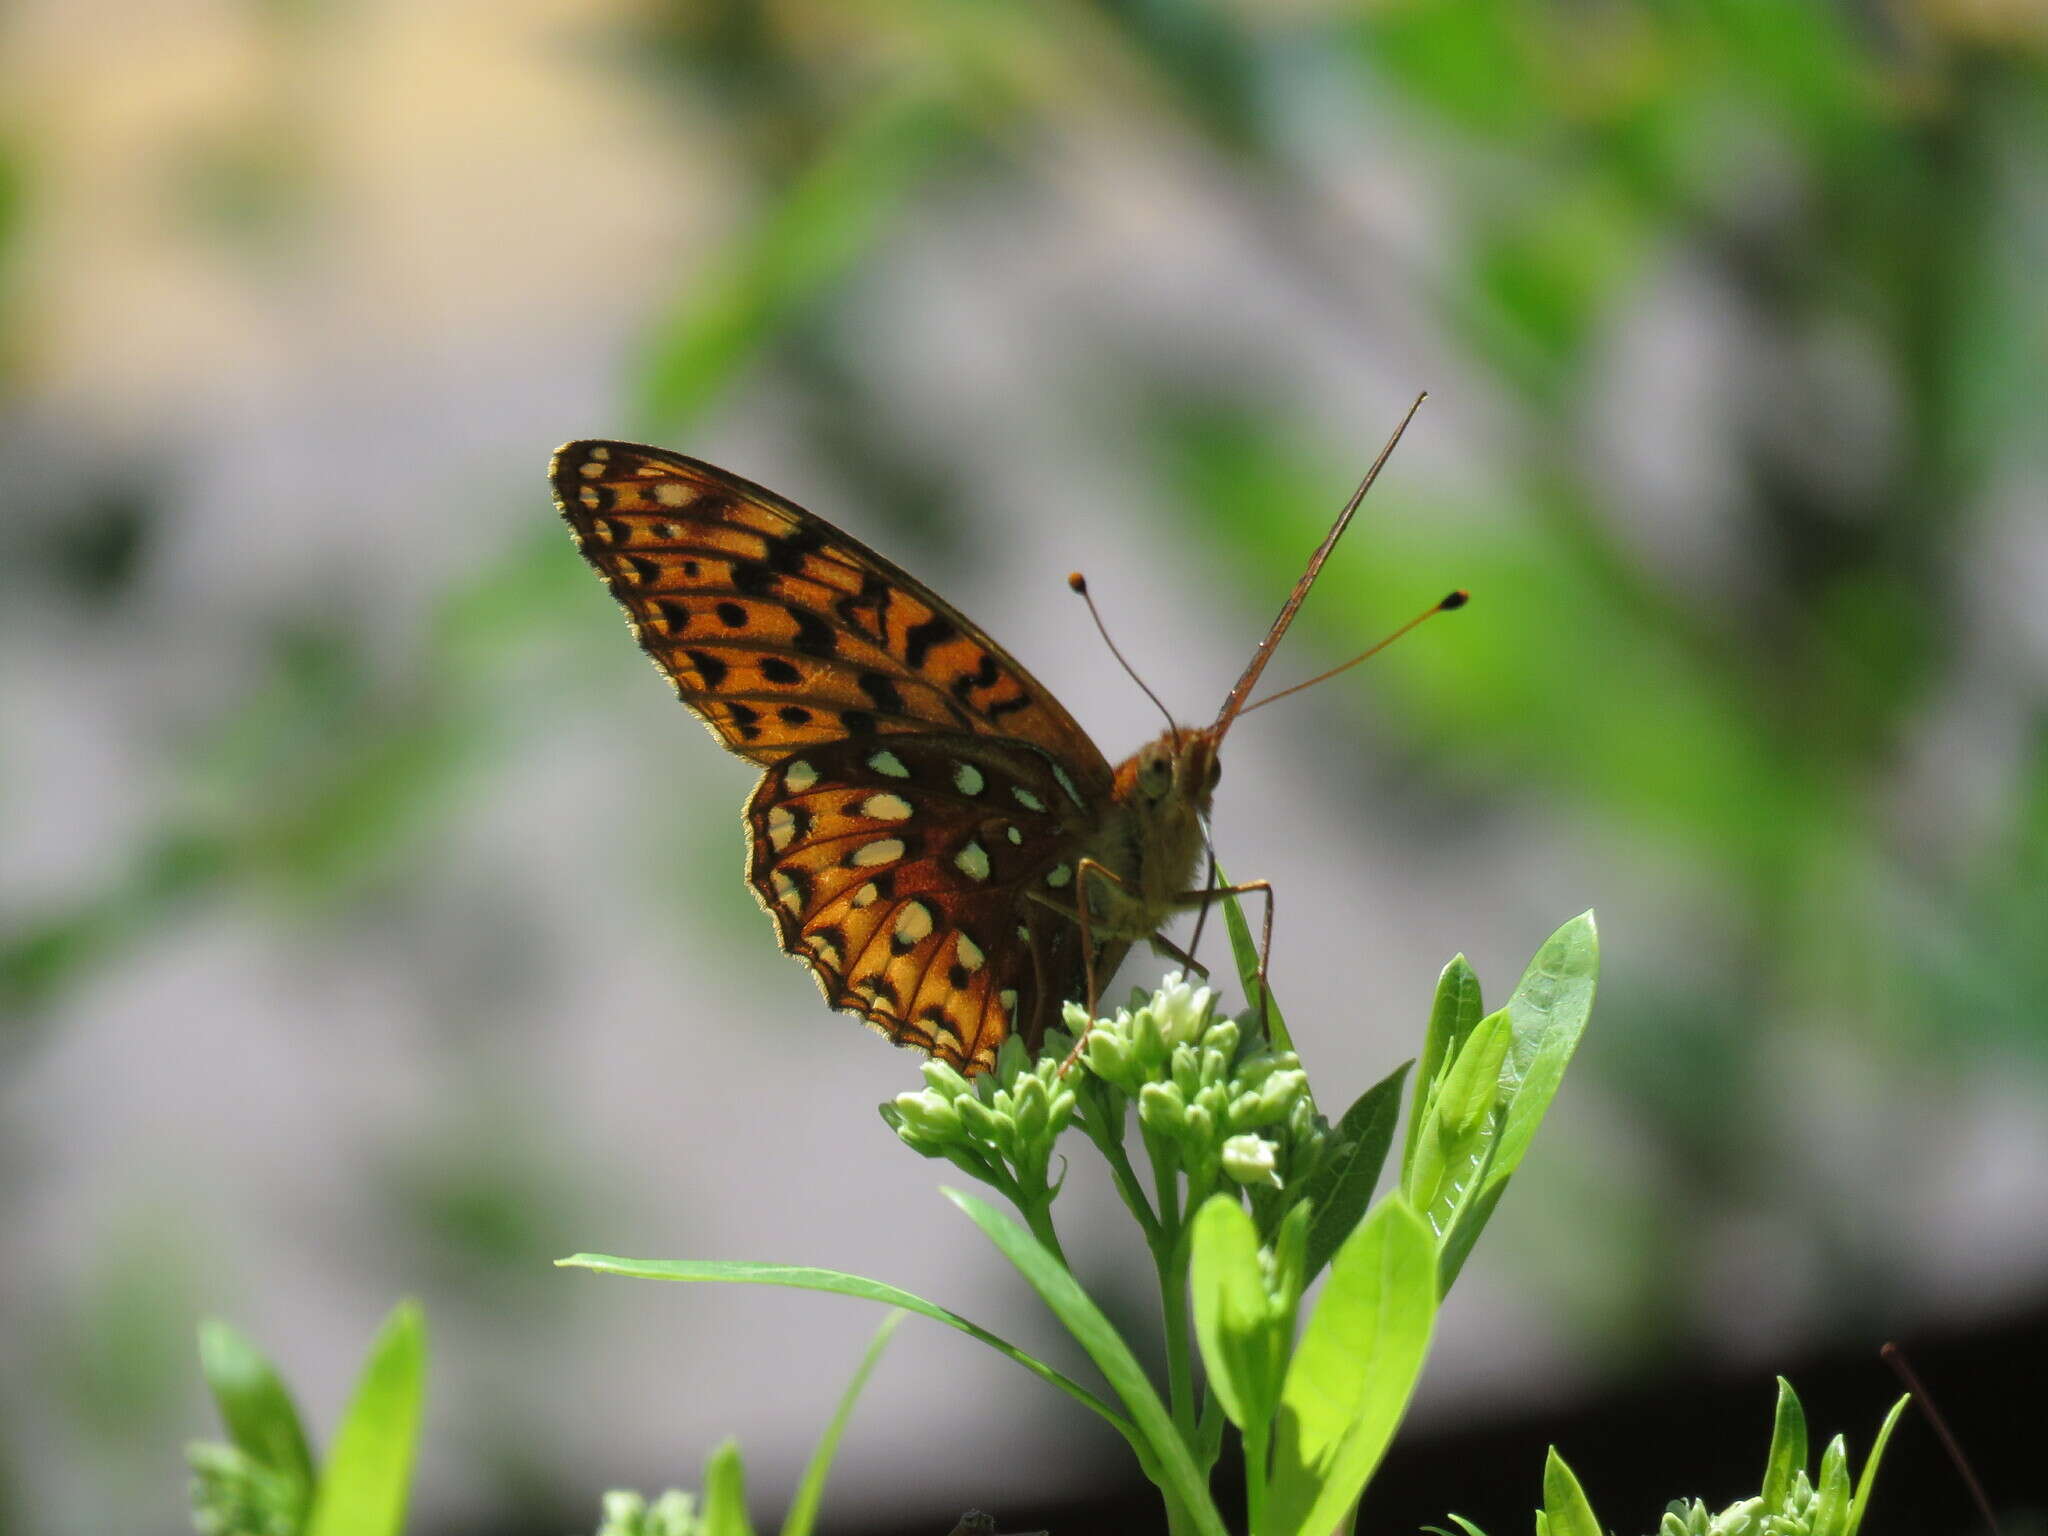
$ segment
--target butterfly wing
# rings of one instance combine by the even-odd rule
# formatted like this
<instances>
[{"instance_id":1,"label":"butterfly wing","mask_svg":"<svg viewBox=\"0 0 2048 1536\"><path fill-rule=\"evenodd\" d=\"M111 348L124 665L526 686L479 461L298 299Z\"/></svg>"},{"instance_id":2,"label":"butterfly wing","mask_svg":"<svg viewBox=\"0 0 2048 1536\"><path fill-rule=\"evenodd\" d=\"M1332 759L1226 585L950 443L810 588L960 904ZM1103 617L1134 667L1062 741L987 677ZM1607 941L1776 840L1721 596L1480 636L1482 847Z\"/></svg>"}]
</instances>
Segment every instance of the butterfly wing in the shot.
<instances>
[{"instance_id":1,"label":"butterfly wing","mask_svg":"<svg viewBox=\"0 0 2048 1536\"><path fill-rule=\"evenodd\" d=\"M882 1033L974 1072L991 1066L1001 1040L1018 1031L1034 1046L1084 975L1076 925L1028 894L1039 887L1056 897L1111 796L1111 770L1086 734L1043 686L971 621L891 562L812 514L737 476L661 449L585 440L561 448L550 470L557 502L583 553L621 604L639 644L726 747L768 769L748 806L750 882L775 921L783 948L807 962L832 1006L859 1013Z\"/></svg>"},{"instance_id":2,"label":"butterfly wing","mask_svg":"<svg viewBox=\"0 0 2048 1536\"><path fill-rule=\"evenodd\" d=\"M985 633L916 579L832 525L759 486L706 464L658 449L614 442L579 441L560 448L550 469L556 500L582 551L620 603L642 648L729 749L765 766L814 743L901 732L955 732L1028 741L1048 753L1098 805L1108 793L1112 772L1093 743L1052 695Z\"/></svg>"},{"instance_id":3,"label":"butterfly wing","mask_svg":"<svg viewBox=\"0 0 2048 1536\"><path fill-rule=\"evenodd\" d=\"M782 947L808 962L831 1005L858 1012L895 1042L916 1046L970 1072L991 1067L1003 1038L1018 1032L1034 1047L1066 998L1078 993L1083 975L1078 928L1031 893L1070 897L1075 855L1089 810L1064 792L1051 759L1025 743L955 734L842 741L804 750L766 773L747 808L752 848L748 877L777 925Z\"/></svg>"}]
</instances>

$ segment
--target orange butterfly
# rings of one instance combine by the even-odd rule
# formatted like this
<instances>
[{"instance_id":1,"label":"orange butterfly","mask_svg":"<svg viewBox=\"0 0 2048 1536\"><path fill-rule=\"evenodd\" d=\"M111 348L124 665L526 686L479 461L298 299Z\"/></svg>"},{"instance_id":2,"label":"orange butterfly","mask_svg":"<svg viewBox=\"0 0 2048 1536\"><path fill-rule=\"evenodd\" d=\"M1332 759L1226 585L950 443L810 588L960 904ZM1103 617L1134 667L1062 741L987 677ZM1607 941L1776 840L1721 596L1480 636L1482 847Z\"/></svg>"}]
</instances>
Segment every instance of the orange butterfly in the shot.
<instances>
[{"instance_id":1,"label":"orange butterfly","mask_svg":"<svg viewBox=\"0 0 2048 1536\"><path fill-rule=\"evenodd\" d=\"M1154 940L1169 917L1218 893L1191 889L1219 767L1217 749L1329 552L1400 434L1398 429L1314 557L1212 726L1173 726L1114 769L1060 703L996 642L931 590L855 539L766 489L710 465L655 448L595 440L565 444L550 466L555 498L582 552L626 611L636 640L725 747L766 769L746 807L749 882L776 925L782 949L807 963L832 1007L858 1013L883 1034L971 1073L990 1069L1002 1040L1017 1032L1034 1051L1066 1001L1113 972L1134 941Z\"/></svg>"}]
</instances>

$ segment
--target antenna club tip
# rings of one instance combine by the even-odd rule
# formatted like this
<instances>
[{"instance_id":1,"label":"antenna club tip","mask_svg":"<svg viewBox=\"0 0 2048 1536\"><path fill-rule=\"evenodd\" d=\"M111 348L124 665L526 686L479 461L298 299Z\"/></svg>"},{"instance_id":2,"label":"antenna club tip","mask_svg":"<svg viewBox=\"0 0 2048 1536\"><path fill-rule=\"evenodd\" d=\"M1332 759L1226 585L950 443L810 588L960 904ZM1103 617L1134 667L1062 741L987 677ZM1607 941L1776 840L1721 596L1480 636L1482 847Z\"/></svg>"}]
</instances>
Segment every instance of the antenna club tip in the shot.
<instances>
[{"instance_id":1,"label":"antenna club tip","mask_svg":"<svg viewBox=\"0 0 2048 1536\"><path fill-rule=\"evenodd\" d=\"M1067 578L1067 584L1071 590L1077 594L1085 595L1087 591L1087 583L1083 574L1079 571L1072 571Z\"/></svg>"},{"instance_id":2,"label":"antenna club tip","mask_svg":"<svg viewBox=\"0 0 2048 1536\"><path fill-rule=\"evenodd\" d=\"M1438 611L1453 611L1466 605L1470 599L1470 592L1465 589L1456 589L1443 598L1438 605Z\"/></svg>"}]
</instances>

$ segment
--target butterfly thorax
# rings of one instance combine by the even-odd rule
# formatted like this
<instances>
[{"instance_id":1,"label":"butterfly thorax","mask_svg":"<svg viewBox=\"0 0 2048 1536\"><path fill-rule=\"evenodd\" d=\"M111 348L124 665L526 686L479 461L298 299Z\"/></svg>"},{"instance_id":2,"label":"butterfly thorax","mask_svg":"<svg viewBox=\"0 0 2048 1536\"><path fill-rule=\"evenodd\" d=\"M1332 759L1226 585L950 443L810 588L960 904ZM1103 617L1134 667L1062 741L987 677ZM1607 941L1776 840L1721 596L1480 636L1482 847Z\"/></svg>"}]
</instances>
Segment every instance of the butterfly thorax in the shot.
<instances>
[{"instance_id":1,"label":"butterfly thorax","mask_svg":"<svg viewBox=\"0 0 2048 1536\"><path fill-rule=\"evenodd\" d=\"M1087 854L1111 870L1122 885L1098 877L1087 890L1091 925L1105 937L1138 941L1152 936L1181 905L1176 899L1191 889L1205 843L1203 827L1220 770L1213 733L1196 727L1172 727L1115 768L1111 804Z\"/></svg>"}]
</instances>

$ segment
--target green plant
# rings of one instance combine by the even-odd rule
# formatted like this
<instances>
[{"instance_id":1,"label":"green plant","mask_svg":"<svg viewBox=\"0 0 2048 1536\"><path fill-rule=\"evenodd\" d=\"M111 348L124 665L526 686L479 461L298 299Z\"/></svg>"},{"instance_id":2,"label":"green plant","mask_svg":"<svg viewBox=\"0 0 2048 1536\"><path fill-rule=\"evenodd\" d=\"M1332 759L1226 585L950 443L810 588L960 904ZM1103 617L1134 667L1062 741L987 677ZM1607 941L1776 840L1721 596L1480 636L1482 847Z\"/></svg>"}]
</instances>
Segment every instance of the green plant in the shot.
<instances>
[{"instance_id":1,"label":"green plant","mask_svg":"<svg viewBox=\"0 0 2048 1536\"><path fill-rule=\"evenodd\" d=\"M397 1536L403 1527L424 1388L425 1330L418 1306L405 1302L392 1312L373 1345L325 1467L317 1468L294 1401L274 1367L251 1342L223 1322L207 1321L200 1329L200 1361L229 1439L188 1446L195 1528L204 1536ZM744 1468L737 1443L728 1439L707 1460L701 1497L670 1489L651 1502L628 1490L606 1493L598 1536L753 1536L745 1507ZM892 1310L878 1328L815 1449L779 1536L811 1536L824 1486L852 1409L904 1313Z\"/></svg>"},{"instance_id":2,"label":"green plant","mask_svg":"<svg viewBox=\"0 0 2048 1536\"><path fill-rule=\"evenodd\" d=\"M1851 1473L1845 1442L1838 1434L1823 1451L1817 1476L1808 1475L1808 1433L1803 1410L1790 1383L1781 1378L1773 1434L1760 1492L1713 1515L1700 1499L1672 1501L1661 1518L1655 1536L1856 1536L1869 1506L1876 1475L1894 1427L1910 1398L1899 1398L1882 1423L1860 1477ZM1543 1475L1544 1507L1535 1516L1536 1536L1598 1536L1604 1531L1575 1475L1552 1447ZM1451 1516L1465 1536L1485 1536L1472 1522Z\"/></svg>"},{"instance_id":3,"label":"green plant","mask_svg":"<svg viewBox=\"0 0 2048 1536\"><path fill-rule=\"evenodd\" d=\"M406 1301L390 1313L373 1343L324 1466L317 1466L294 1401L272 1364L246 1338L221 1321L202 1323L199 1339L202 1368L229 1439L188 1446L195 1528L204 1536L396 1536L403 1526L423 1398L426 1351L425 1321L417 1305Z\"/></svg>"},{"instance_id":4,"label":"green plant","mask_svg":"<svg viewBox=\"0 0 2048 1536\"><path fill-rule=\"evenodd\" d=\"M1407 1066L1367 1089L1333 1127L1320 1114L1276 1003L1234 1019L1218 1013L1211 990L1175 974L1157 991L1102 1019L1068 1008L1069 1039L1054 1035L1035 1062L1012 1040L992 1073L971 1082L937 1061L925 1065L926 1087L881 1107L885 1120L912 1150L948 1161L1016 1205L1022 1225L967 1192L944 1192L1028 1281L1088 1354L1110 1391L1106 1398L962 1316L882 1282L825 1269L700 1260L645 1261L582 1253L563 1264L643 1278L784 1285L866 1297L942 1322L992 1347L1091 1409L1122 1435L1164 1500L1172 1530L1218 1536L1235 1526L1261 1536L1323 1536L1344 1524L1397 1427L1423 1364L1437 1308L1497 1205L1556 1091L1591 1009L1599 951L1590 913L1564 926L1545 943L1505 1006L1485 1014L1478 980L1461 956L1445 967L1431 1012L1395 1187L1372 1200L1395 1136ZM1143 1235L1157 1275L1166 1371L1163 1393L1069 1268L1051 1216L1065 1178L1052 1179L1054 1143L1073 1127L1095 1146ZM1228 1421L1241 1431L1247 1495L1243 1522L1228 1521L1208 1491ZM1241 914L1227 914L1248 994L1258 983ZM1296 1337L1304 1290L1327 1266L1331 1279ZM1128 1147L1133 1120L1149 1177L1141 1175ZM1074 1037L1084 1041L1074 1069L1062 1069Z\"/></svg>"}]
</instances>

